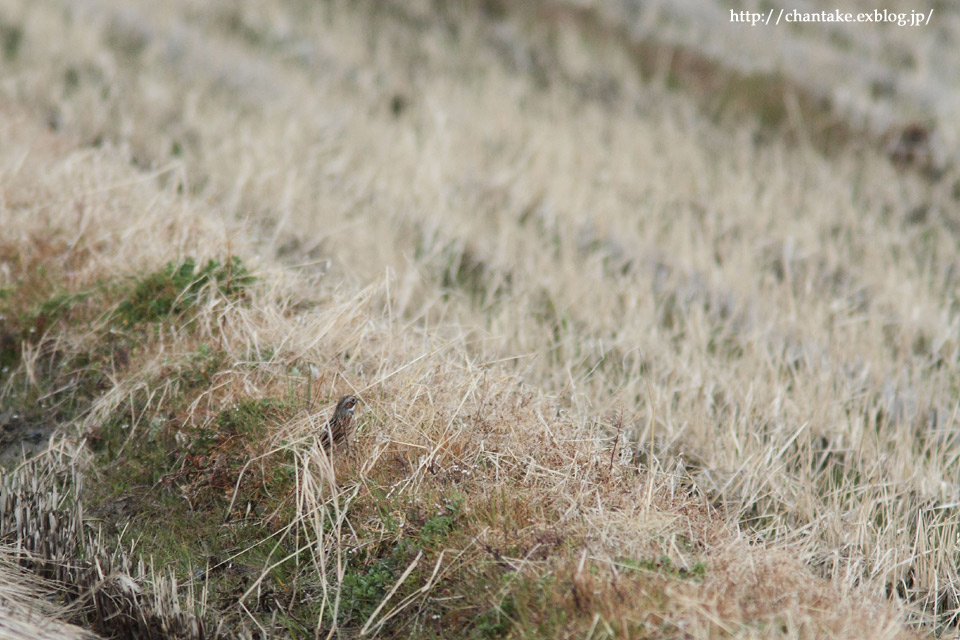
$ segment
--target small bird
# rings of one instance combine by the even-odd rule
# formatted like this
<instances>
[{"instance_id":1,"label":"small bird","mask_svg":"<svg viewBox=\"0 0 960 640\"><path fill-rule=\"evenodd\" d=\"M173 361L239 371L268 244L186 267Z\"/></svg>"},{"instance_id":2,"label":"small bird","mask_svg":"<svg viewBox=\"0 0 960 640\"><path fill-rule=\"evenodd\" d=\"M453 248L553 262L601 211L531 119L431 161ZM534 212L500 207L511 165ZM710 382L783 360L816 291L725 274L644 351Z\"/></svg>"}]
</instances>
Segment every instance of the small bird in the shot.
<instances>
[{"instance_id":1,"label":"small bird","mask_svg":"<svg viewBox=\"0 0 960 640\"><path fill-rule=\"evenodd\" d=\"M355 420L354 415L359 399L352 395L345 395L339 399L333 415L320 435L320 444L325 449L330 449L332 444L334 450L341 442L349 452L349 440L355 428Z\"/></svg>"}]
</instances>

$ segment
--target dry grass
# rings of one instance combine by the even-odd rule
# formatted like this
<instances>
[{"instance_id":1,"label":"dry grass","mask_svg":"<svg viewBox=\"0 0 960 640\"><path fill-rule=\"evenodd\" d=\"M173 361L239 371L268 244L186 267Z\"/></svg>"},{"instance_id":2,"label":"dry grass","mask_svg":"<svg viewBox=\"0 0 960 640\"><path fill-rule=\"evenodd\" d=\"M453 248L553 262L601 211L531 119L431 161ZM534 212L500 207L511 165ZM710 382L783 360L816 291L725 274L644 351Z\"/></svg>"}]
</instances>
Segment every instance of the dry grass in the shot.
<instances>
[{"instance_id":1,"label":"dry grass","mask_svg":"<svg viewBox=\"0 0 960 640\"><path fill-rule=\"evenodd\" d=\"M525 6L457 7L424 3L272 3L240 8L232 2L106 3L91 1L68 6L0 2L9 73L0 86L0 420L25 432L61 433L88 479L79 499L106 536L159 568L127 573L169 601L174 578L198 594L191 610L207 633L499 637L898 637L954 629L960 605L956 570L958 338L957 174L949 157L898 166L844 111L817 111L774 91L783 118L767 118L771 94L730 69L742 114L699 103L697 64L649 74L651 50L585 33L581 23ZM337 397L350 391L365 401L356 448L331 461L316 446L316 435ZM825 151L816 139L834 117L849 137ZM168 307L144 309L143 300L169 294ZM184 286L176 274L188 258L195 261Z\"/></svg>"}]
</instances>

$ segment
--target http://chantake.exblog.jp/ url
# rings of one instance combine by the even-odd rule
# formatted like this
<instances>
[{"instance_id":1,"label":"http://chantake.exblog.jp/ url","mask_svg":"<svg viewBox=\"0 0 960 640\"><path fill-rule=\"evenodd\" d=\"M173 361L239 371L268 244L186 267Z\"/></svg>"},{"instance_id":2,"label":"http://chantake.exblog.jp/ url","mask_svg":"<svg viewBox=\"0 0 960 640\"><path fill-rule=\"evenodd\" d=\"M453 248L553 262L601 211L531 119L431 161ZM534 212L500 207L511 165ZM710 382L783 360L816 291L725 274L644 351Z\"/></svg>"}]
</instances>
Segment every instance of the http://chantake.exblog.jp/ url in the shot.
<instances>
[{"instance_id":1,"label":"http://chantake.exblog.jp/ url","mask_svg":"<svg viewBox=\"0 0 960 640\"><path fill-rule=\"evenodd\" d=\"M838 9L833 11L804 12L796 9L786 10L781 8L774 22L775 8L766 13L730 10L730 22L748 24L752 26L763 25L787 23L876 23L900 26L925 26L929 24L933 14L933 9L926 13L917 11L903 12L893 12L885 9L868 12L845 12Z\"/></svg>"}]
</instances>

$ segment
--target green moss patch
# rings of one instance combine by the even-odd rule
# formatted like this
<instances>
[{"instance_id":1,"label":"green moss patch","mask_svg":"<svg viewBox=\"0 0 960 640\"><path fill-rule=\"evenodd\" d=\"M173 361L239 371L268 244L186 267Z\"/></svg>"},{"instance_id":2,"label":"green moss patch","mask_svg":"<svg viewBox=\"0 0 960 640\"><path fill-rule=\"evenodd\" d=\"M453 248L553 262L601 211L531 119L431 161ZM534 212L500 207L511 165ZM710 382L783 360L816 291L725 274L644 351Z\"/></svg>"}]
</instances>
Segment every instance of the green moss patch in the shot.
<instances>
[{"instance_id":1,"label":"green moss patch","mask_svg":"<svg viewBox=\"0 0 960 640\"><path fill-rule=\"evenodd\" d=\"M169 262L164 268L152 273L137 281L128 298L120 303L117 309L118 318L127 326L159 321L185 313L197 306L203 292L212 289L225 298L234 299L242 297L245 290L254 280L238 257L232 257L223 262L211 259L204 265L198 265L192 257L180 263Z\"/></svg>"}]
</instances>

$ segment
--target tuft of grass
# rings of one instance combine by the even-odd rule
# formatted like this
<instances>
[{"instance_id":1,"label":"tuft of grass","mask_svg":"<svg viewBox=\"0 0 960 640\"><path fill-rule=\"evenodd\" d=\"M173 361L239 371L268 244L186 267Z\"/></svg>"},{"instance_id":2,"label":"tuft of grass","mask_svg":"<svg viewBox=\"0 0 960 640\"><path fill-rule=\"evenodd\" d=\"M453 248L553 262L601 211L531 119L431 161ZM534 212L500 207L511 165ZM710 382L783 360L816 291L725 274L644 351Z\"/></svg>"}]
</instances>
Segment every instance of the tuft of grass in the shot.
<instances>
[{"instance_id":1,"label":"tuft of grass","mask_svg":"<svg viewBox=\"0 0 960 640\"><path fill-rule=\"evenodd\" d=\"M443 544L456 527L462 511L464 498L461 494L456 494L445 500L441 513L427 520L420 529L419 536L419 546L424 547L434 547Z\"/></svg>"},{"instance_id":2,"label":"tuft of grass","mask_svg":"<svg viewBox=\"0 0 960 640\"><path fill-rule=\"evenodd\" d=\"M507 636L511 630L517 614L517 607L516 596L509 592L495 605L478 617L474 629L474 636L482 638L499 638Z\"/></svg>"},{"instance_id":3,"label":"tuft of grass","mask_svg":"<svg viewBox=\"0 0 960 640\"><path fill-rule=\"evenodd\" d=\"M362 625L373 613L403 572L412 559L414 547L409 540L404 539L395 545L388 555L377 560L369 566L354 566L345 574L340 586L341 600L338 623L346 627Z\"/></svg>"},{"instance_id":4,"label":"tuft of grass","mask_svg":"<svg viewBox=\"0 0 960 640\"><path fill-rule=\"evenodd\" d=\"M688 579L700 581L706 576L707 566L703 561L697 561L688 568L675 564L669 556L663 555L656 559L644 558L639 559L625 558L620 558L615 561L617 565L628 570L652 573L679 579Z\"/></svg>"},{"instance_id":5,"label":"tuft of grass","mask_svg":"<svg viewBox=\"0 0 960 640\"><path fill-rule=\"evenodd\" d=\"M129 326L158 321L186 313L195 308L204 292L210 290L227 299L237 299L242 297L247 287L255 281L239 258L234 256L223 262L211 259L204 265L198 265L192 257L180 263L169 262L165 267L138 280L128 298L117 307L117 315L124 324Z\"/></svg>"},{"instance_id":6,"label":"tuft of grass","mask_svg":"<svg viewBox=\"0 0 960 640\"><path fill-rule=\"evenodd\" d=\"M0 50L2 50L3 58L5 62L12 62L16 60L20 53L24 34L23 29L20 25L12 24L0 24Z\"/></svg>"}]
</instances>

